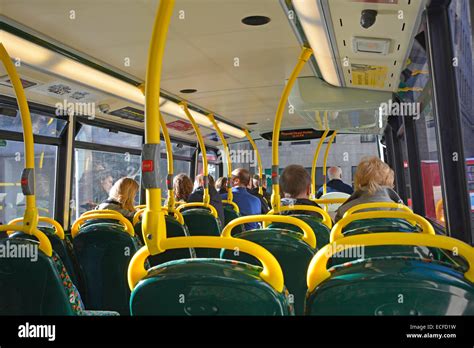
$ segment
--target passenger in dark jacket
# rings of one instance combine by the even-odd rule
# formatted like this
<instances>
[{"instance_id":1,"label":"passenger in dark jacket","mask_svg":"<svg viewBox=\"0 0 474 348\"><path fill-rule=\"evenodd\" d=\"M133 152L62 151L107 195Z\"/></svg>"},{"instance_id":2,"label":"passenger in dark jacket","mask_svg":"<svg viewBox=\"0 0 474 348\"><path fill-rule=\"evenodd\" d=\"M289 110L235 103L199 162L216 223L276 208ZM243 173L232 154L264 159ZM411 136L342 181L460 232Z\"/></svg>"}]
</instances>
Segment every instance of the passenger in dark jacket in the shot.
<instances>
[{"instance_id":1,"label":"passenger in dark jacket","mask_svg":"<svg viewBox=\"0 0 474 348\"><path fill-rule=\"evenodd\" d=\"M340 167L332 167L328 169L328 176L329 180L326 185L327 193L334 192L338 192L345 193L351 195L354 191L351 185L345 184L342 180L342 171ZM317 193L316 198L320 198L323 194L323 186L321 186Z\"/></svg>"},{"instance_id":2,"label":"passenger in dark jacket","mask_svg":"<svg viewBox=\"0 0 474 348\"><path fill-rule=\"evenodd\" d=\"M210 204L217 210L219 221L220 219L221 226L225 226L225 220L223 206L221 197L215 188L215 184L213 178L209 174L209 183L208 188L209 186ZM204 175L201 174L196 177L195 182L195 188L193 192L189 195L187 203L196 202L203 202L204 190Z\"/></svg>"},{"instance_id":3,"label":"passenger in dark jacket","mask_svg":"<svg viewBox=\"0 0 474 348\"><path fill-rule=\"evenodd\" d=\"M282 206L305 205L319 207L319 205L308 199L311 191L311 177L304 167L297 165L289 165L282 172L279 183L283 197L281 201ZM302 211L288 211L282 212L282 214L289 215L302 214L320 217L320 214L310 211L300 210Z\"/></svg>"}]
</instances>

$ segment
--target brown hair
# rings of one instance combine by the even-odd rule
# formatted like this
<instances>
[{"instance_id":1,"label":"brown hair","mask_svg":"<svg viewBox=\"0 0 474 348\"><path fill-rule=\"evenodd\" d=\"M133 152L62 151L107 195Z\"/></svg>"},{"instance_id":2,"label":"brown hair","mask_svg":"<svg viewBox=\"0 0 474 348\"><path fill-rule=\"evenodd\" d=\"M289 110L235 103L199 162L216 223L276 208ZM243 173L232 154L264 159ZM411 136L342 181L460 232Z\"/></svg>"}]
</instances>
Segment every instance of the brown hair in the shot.
<instances>
[{"instance_id":1,"label":"brown hair","mask_svg":"<svg viewBox=\"0 0 474 348\"><path fill-rule=\"evenodd\" d=\"M228 181L227 177L221 177L217 179L215 186L217 190L220 190L221 188L226 189L227 187L227 181Z\"/></svg>"},{"instance_id":2,"label":"brown hair","mask_svg":"<svg viewBox=\"0 0 474 348\"><path fill-rule=\"evenodd\" d=\"M283 193L293 198L305 193L309 185L311 185L311 178L307 170L303 166L299 165L288 165L283 171L281 175L279 180L279 184Z\"/></svg>"},{"instance_id":3,"label":"brown hair","mask_svg":"<svg viewBox=\"0 0 474 348\"><path fill-rule=\"evenodd\" d=\"M377 157L373 156L374 157L367 157L362 159L355 172L354 183L355 190L367 191L369 194L373 194L383 187L388 187L393 188L394 184L394 172L389 166Z\"/></svg>"},{"instance_id":4,"label":"brown hair","mask_svg":"<svg viewBox=\"0 0 474 348\"><path fill-rule=\"evenodd\" d=\"M176 175L173 180L173 187L174 193L176 200L182 200L187 201L189 196L191 193L193 189L193 184L191 180L186 174L182 173L181 173L177 175Z\"/></svg>"},{"instance_id":5,"label":"brown hair","mask_svg":"<svg viewBox=\"0 0 474 348\"><path fill-rule=\"evenodd\" d=\"M232 171L232 179L236 179L235 178L239 179L240 185L248 186L250 182L250 172L246 169L242 168L238 168Z\"/></svg>"},{"instance_id":6,"label":"brown hair","mask_svg":"<svg viewBox=\"0 0 474 348\"><path fill-rule=\"evenodd\" d=\"M118 180L112 187L109 192L109 198L113 199L121 204L122 208L130 211L134 211L134 202L136 194L139 188L138 184L135 180L130 178L125 177Z\"/></svg>"}]
</instances>

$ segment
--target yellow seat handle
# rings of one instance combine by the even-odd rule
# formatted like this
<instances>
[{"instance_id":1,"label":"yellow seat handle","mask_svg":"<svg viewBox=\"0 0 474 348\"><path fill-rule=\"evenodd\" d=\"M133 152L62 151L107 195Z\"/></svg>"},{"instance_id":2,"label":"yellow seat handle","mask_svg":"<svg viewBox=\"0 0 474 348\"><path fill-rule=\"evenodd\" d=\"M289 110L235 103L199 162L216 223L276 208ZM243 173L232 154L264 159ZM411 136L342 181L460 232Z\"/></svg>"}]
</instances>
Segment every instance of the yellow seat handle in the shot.
<instances>
[{"instance_id":1,"label":"yellow seat handle","mask_svg":"<svg viewBox=\"0 0 474 348\"><path fill-rule=\"evenodd\" d=\"M228 200L222 200L222 203L225 204L231 205L233 209L236 213L240 213L240 210L238 206L235 202Z\"/></svg>"},{"instance_id":2,"label":"yellow seat handle","mask_svg":"<svg viewBox=\"0 0 474 348\"><path fill-rule=\"evenodd\" d=\"M71 235L73 239L77 236L80 227L84 221L95 219L111 219L116 220L121 223L124 227L125 231L133 237L135 234L133 226L131 222L126 218L122 215L114 214L108 214L99 213L95 214L89 214L85 216L81 216L80 218L75 221L71 228Z\"/></svg>"},{"instance_id":3,"label":"yellow seat handle","mask_svg":"<svg viewBox=\"0 0 474 348\"><path fill-rule=\"evenodd\" d=\"M364 212L350 215L338 221L334 226L331 232L330 238L330 242L334 242L336 240L344 237L342 231L342 229L353 221L370 219L387 218L395 218L404 219L409 221L413 221L419 225L421 229L421 233L435 235L434 227L426 219L419 215L402 211L372 211L370 212Z\"/></svg>"},{"instance_id":4,"label":"yellow seat handle","mask_svg":"<svg viewBox=\"0 0 474 348\"><path fill-rule=\"evenodd\" d=\"M229 222L224 228L221 233L221 237L231 237L231 232L233 228L239 225L254 222L274 222L285 223L297 226L303 231L303 240L311 247L315 249L317 245L316 237L311 227L305 222L297 218L289 216L277 215L254 215L250 216L245 216L237 218Z\"/></svg>"},{"instance_id":5,"label":"yellow seat handle","mask_svg":"<svg viewBox=\"0 0 474 348\"><path fill-rule=\"evenodd\" d=\"M134 214L132 225L133 224L134 227L139 221L145 210L144 208L139 210ZM184 225L184 218L180 212L175 210L174 209L173 213L176 220L182 225ZM168 213L168 207L163 206L162 209L167 215Z\"/></svg>"},{"instance_id":6,"label":"yellow seat handle","mask_svg":"<svg viewBox=\"0 0 474 348\"><path fill-rule=\"evenodd\" d=\"M341 204L346 202L348 198L327 198L321 199L312 199L310 200L320 205L335 204Z\"/></svg>"},{"instance_id":7,"label":"yellow seat handle","mask_svg":"<svg viewBox=\"0 0 474 348\"><path fill-rule=\"evenodd\" d=\"M115 210L106 209L102 210L92 210L84 212L80 217L87 216L93 214L114 214L122 216L122 214Z\"/></svg>"},{"instance_id":8,"label":"yellow seat handle","mask_svg":"<svg viewBox=\"0 0 474 348\"><path fill-rule=\"evenodd\" d=\"M196 207L200 207L209 209L210 210L212 215L217 219L218 218L218 214L216 209L212 205L201 202L193 202L191 203L186 203L179 205L176 209L176 211L181 212L181 210L188 208Z\"/></svg>"},{"instance_id":9,"label":"yellow seat handle","mask_svg":"<svg viewBox=\"0 0 474 348\"><path fill-rule=\"evenodd\" d=\"M408 213L413 213L413 211L407 206L403 204L394 202L372 202L374 203L369 203L359 204L354 206L350 208L344 213L343 218L344 218L358 211L367 209L380 208L392 208L407 212Z\"/></svg>"},{"instance_id":10,"label":"yellow seat handle","mask_svg":"<svg viewBox=\"0 0 474 348\"><path fill-rule=\"evenodd\" d=\"M56 221L55 220L48 217L41 216L37 218L39 222L45 222L53 226L55 231L55 234L62 240L64 240L65 236L64 230L60 223ZM9 225L16 224L23 221L23 218L17 218L12 220L8 223ZM13 231L9 231L7 233L9 234Z\"/></svg>"},{"instance_id":11,"label":"yellow seat handle","mask_svg":"<svg viewBox=\"0 0 474 348\"><path fill-rule=\"evenodd\" d=\"M284 286L283 272L276 258L268 251L256 243L240 239L203 236L194 236L192 237L177 237L161 240L160 247L163 251L172 249L189 248L210 248L236 250L247 253L255 257L262 263L263 269L259 276L281 294L283 290ZM130 289L133 290L138 282L148 274L144 264L150 253L146 247L142 247L132 258L128 270L128 281Z\"/></svg>"},{"instance_id":12,"label":"yellow seat handle","mask_svg":"<svg viewBox=\"0 0 474 348\"><path fill-rule=\"evenodd\" d=\"M280 211L309 211L317 213L321 215L323 220L322 219L322 223L328 227L330 230L332 227L332 220L330 216L326 211L319 207L307 205L295 205L291 206L282 206L280 207ZM273 209L266 214L271 214L269 215L275 214Z\"/></svg>"},{"instance_id":13,"label":"yellow seat handle","mask_svg":"<svg viewBox=\"0 0 474 348\"><path fill-rule=\"evenodd\" d=\"M421 246L439 248L453 251L465 258L469 265L469 268L464 275L470 282L474 282L474 248L463 242L450 237L427 234L403 233L384 233L357 235L342 238L325 246L318 251L311 261L308 269L307 280L308 290L312 291L324 281L330 277L330 273L327 269L327 262L333 255L351 247L398 245Z\"/></svg>"},{"instance_id":14,"label":"yellow seat handle","mask_svg":"<svg viewBox=\"0 0 474 348\"><path fill-rule=\"evenodd\" d=\"M48 256L51 257L52 255L52 246L50 241L48 237L41 231L37 229L30 231L30 227L23 225L11 224L6 225L0 225L0 232L16 231L21 232L35 236L39 242L39 249Z\"/></svg>"}]
</instances>

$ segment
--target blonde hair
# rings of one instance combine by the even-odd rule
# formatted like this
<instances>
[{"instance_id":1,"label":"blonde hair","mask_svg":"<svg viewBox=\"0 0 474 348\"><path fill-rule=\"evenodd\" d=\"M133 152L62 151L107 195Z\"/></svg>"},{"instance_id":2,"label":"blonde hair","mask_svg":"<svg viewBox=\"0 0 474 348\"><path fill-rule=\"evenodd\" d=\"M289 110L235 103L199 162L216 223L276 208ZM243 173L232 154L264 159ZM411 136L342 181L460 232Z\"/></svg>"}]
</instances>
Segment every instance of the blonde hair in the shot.
<instances>
[{"instance_id":1,"label":"blonde hair","mask_svg":"<svg viewBox=\"0 0 474 348\"><path fill-rule=\"evenodd\" d=\"M193 190L193 184L191 180L186 174L182 173L181 173L177 175L176 175L173 180L173 187L175 198L175 199L179 201L182 200L187 201L189 196Z\"/></svg>"},{"instance_id":2,"label":"blonde hair","mask_svg":"<svg viewBox=\"0 0 474 348\"><path fill-rule=\"evenodd\" d=\"M124 178L120 179L114 184L110 190L109 194L109 198L113 199L121 204L122 208L130 211L134 211L134 202L135 196L139 188L138 183L134 180L130 178Z\"/></svg>"},{"instance_id":3,"label":"blonde hair","mask_svg":"<svg viewBox=\"0 0 474 348\"><path fill-rule=\"evenodd\" d=\"M372 195L373 194L384 187L394 188L394 172L389 166L377 157L371 157L363 158L356 170L354 181L355 190L365 191Z\"/></svg>"}]
</instances>

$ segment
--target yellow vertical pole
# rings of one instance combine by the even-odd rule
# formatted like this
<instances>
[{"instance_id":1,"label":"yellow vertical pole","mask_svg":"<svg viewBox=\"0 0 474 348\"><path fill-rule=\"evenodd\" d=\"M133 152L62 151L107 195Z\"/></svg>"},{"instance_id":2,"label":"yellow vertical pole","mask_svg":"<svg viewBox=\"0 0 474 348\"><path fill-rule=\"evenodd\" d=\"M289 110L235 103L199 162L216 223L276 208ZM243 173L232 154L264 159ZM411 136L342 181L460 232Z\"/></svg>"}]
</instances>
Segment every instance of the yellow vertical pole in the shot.
<instances>
[{"instance_id":1,"label":"yellow vertical pole","mask_svg":"<svg viewBox=\"0 0 474 348\"><path fill-rule=\"evenodd\" d=\"M323 143L326 138L329 131L330 130L326 129L321 137L319 141L313 158L311 174L311 198L314 199L316 198L316 174L317 162L321 148Z\"/></svg>"},{"instance_id":2,"label":"yellow vertical pole","mask_svg":"<svg viewBox=\"0 0 474 348\"><path fill-rule=\"evenodd\" d=\"M162 240L166 239L166 225L164 211L161 206L161 189L159 185L159 175L158 168L159 164L155 161L159 161L160 127L160 116L159 107L161 83L162 64L168 29L172 14L175 0L169 0L167 1L161 1L158 10L155 20L149 50L145 89L145 144L143 153L142 168L143 181L146 191L146 206L143 216L142 230L147 247L152 255L162 251L160 244Z\"/></svg>"},{"instance_id":3,"label":"yellow vertical pole","mask_svg":"<svg viewBox=\"0 0 474 348\"><path fill-rule=\"evenodd\" d=\"M207 114L208 117L212 123L222 143L227 162L228 181L227 186L227 201L232 202L233 200L233 196L231 182L232 174L232 165L229 147L224 135L221 130L217 123L213 114Z\"/></svg>"},{"instance_id":4,"label":"yellow vertical pole","mask_svg":"<svg viewBox=\"0 0 474 348\"><path fill-rule=\"evenodd\" d=\"M326 182L327 174L327 160L330 148L336 136L337 132L336 130L335 130L329 139L325 152L324 160L323 165L323 194L324 196L327 192L327 186Z\"/></svg>"},{"instance_id":5,"label":"yellow vertical pole","mask_svg":"<svg viewBox=\"0 0 474 348\"><path fill-rule=\"evenodd\" d=\"M208 183L208 167L207 154L205 144L201 133L198 124L196 123L187 106L187 103L183 101L179 104L183 109L187 117L191 123L196 134L202 155L203 165L204 187L203 202L206 206L210 204L210 199Z\"/></svg>"},{"instance_id":6,"label":"yellow vertical pole","mask_svg":"<svg viewBox=\"0 0 474 348\"><path fill-rule=\"evenodd\" d=\"M35 175L34 171L35 167L34 158L34 143L33 132L30 113L25 93L20 79L15 67L10 58L10 57L2 43L0 41L0 58L4 65L14 90L17 101L19 107L23 130L25 164L25 168L22 174L21 183L22 189L26 199L26 206L24 214L23 223L31 235L36 229L38 221L38 210L36 206L35 193Z\"/></svg>"},{"instance_id":7,"label":"yellow vertical pole","mask_svg":"<svg viewBox=\"0 0 474 348\"><path fill-rule=\"evenodd\" d=\"M313 52L310 48L303 47L297 63L282 93L276 114L274 122L272 141L272 189L271 204L275 214L280 212L281 199L280 195L279 178L279 139L282 119L289 94L294 83L304 65L311 56Z\"/></svg>"},{"instance_id":8,"label":"yellow vertical pole","mask_svg":"<svg viewBox=\"0 0 474 348\"><path fill-rule=\"evenodd\" d=\"M254 151L257 157L257 162L259 177L260 183L259 190L259 194L263 196L263 169L261 157L256 144L252 138L248 130L244 128L244 132Z\"/></svg>"}]
</instances>

